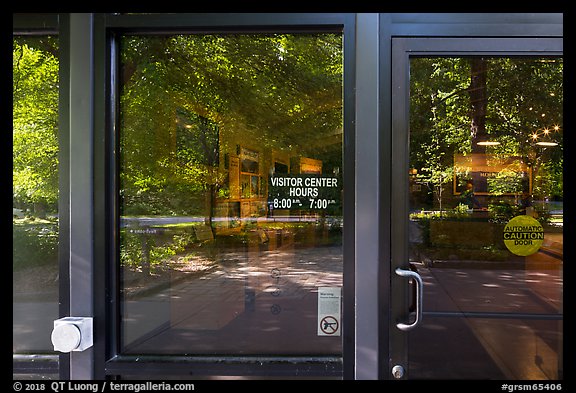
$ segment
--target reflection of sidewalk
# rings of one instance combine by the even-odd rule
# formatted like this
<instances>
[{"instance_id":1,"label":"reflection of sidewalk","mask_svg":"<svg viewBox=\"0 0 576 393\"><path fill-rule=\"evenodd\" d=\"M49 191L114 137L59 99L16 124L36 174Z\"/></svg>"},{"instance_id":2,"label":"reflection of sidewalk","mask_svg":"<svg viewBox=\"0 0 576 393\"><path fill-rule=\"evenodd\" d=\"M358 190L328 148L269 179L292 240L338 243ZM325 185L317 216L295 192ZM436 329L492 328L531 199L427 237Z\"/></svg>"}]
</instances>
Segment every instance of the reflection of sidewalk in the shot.
<instances>
[{"instance_id":1,"label":"reflection of sidewalk","mask_svg":"<svg viewBox=\"0 0 576 393\"><path fill-rule=\"evenodd\" d=\"M277 354L284 353L339 353L341 341L338 337L317 337L317 287L342 285L342 255L340 247L320 247L299 249L290 247L271 251L250 250L221 256L218 267L210 272L172 285L170 289L136 301L125 302L126 333L130 352L167 353L211 353L216 352Z\"/></svg>"},{"instance_id":2,"label":"reflection of sidewalk","mask_svg":"<svg viewBox=\"0 0 576 393\"><path fill-rule=\"evenodd\" d=\"M559 366L562 362L562 330L561 326L562 298L562 271L559 267L560 261L544 263L543 259L548 257L539 253L533 257L536 265L549 267L545 269L529 269L527 263L525 268L492 270L462 267L427 267L417 265L424 282L424 308L423 325L411 333L411 340L419 345L415 346L413 358L423 374L431 364L441 376L449 372L455 375L489 378L524 379L559 379ZM441 353L427 352L431 342L446 341ZM464 323L471 335L463 342L468 333L457 327L457 323ZM442 368L447 358L452 359L451 369ZM458 346L447 345L456 339L460 340ZM472 353L477 360L473 360Z\"/></svg>"},{"instance_id":3,"label":"reflection of sidewalk","mask_svg":"<svg viewBox=\"0 0 576 393\"><path fill-rule=\"evenodd\" d=\"M53 321L58 318L58 302L54 301L42 301L38 299L34 299L29 301L23 301L13 302L13 353L27 353L31 351L43 350L50 354L53 350L50 335L53 328Z\"/></svg>"}]
</instances>

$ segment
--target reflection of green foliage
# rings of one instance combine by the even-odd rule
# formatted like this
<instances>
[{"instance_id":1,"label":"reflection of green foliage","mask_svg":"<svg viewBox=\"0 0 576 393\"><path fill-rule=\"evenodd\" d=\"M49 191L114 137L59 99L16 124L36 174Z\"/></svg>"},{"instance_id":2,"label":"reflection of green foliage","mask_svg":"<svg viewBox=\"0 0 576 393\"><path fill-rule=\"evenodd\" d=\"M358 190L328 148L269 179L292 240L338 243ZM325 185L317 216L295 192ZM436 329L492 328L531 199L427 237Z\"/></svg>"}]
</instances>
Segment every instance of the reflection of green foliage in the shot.
<instances>
[{"instance_id":1,"label":"reflection of green foliage","mask_svg":"<svg viewBox=\"0 0 576 393\"><path fill-rule=\"evenodd\" d=\"M58 196L58 73L57 44L52 37L28 38L15 38L13 44L13 200L17 205L30 204L41 204L50 211L56 211Z\"/></svg>"},{"instance_id":2,"label":"reflection of green foliage","mask_svg":"<svg viewBox=\"0 0 576 393\"><path fill-rule=\"evenodd\" d=\"M191 163L208 167L213 167L219 165L219 127L216 123L208 119L190 112L185 112L179 109L178 114L178 122L176 140L177 146L176 153L177 159L185 163Z\"/></svg>"},{"instance_id":3,"label":"reflection of green foliage","mask_svg":"<svg viewBox=\"0 0 576 393\"><path fill-rule=\"evenodd\" d=\"M535 195L547 197L551 200L561 200L563 197L563 159L561 156L557 162L553 161L547 161L543 162L538 171L538 174L534 180L533 193Z\"/></svg>"},{"instance_id":4,"label":"reflection of green foliage","mask_svg":"<svg viewBox=\"0 0 576 393\"><path fill-rule=\"evenodd\" d=\"M122 245L120 248L120 262L122 266L126 266L135 267L139 266L142 260L142 253L141 240L137 235L129 234L125 231L122 231L120 235L120 244Z\"/></svg>"},{"instance_id":5,"label":"reflection of green foliage","mask_svg":"<svg viewBox=\"0 0 576 393\"><path fill-rule=\"evenodd\" d=\"M511 219L523 213L521 207L517 205L504 200L499 200L489 204L488 207L490 214L490 221L497 223L507 223Z\"/></svg>"},{"instance_id":6,"label":"reflection of green foliage","mask_svg":"<svg viewBox=\"0 0 576 393\"><path fill-rule=\"evenodd\" d=\"M500 142L499 146L486 148L486 152L495 157L505 158L514 156L533 169L534 196L540 199L548 198L563 199L562 177L563 159L563 59L514 57L516 58L485 58L488 67L486 77L488 100L486 115L486 133ZM451 164L450 160L456 154L472 152L470 99L471 73L470 58L447 58L413 58L410 65L410 166L426 177L420 181L432 185L429 191L437 193L443 182L443 177L431 175L443 173ZM522 189L517 179L504 176L491 180L492 191L498 194L520 192ZM556 147L544 149L534 145L532 136L535 132L543 138L543 129L552 129L557 124L560 130L550 132L550 138L559 143Z\"/></svg>"},{"instance_id":7,"label":"reflection of green foliage","mask_svg":"<svg viewBox=\"0 0 576 393\"><path fill-rule=\"evenodd\" d=\"M469 211L469 206L465 204L461 203L460 202L454 210L453 210L456 217L466 217L470 215Z\"/></svg>"},{"instance_id":8,"label":"reflection of green foliage","mask_svg":"<svg viewBox=\"0 0 576 393\"><path fill-rule=\"evenodd\" d=\"M504 200L498 200L489 204L490 220L492 222L504 224L508 223L514 217L525 214L525 208L516 204L514 204ZM535 205L534 208L534 216L543 226L551 222L552 216L545 206Z\"/></svg>"},{"instance_id":9,"label":"reflection of green foliage","mask_svg":"<svg viewBox=\"0 0 576 393\"><path fill-rule=\"evenodd\" d=\"M515 194L520 193L524 191L524 178L517 173L513 171L509 170L502 170L494 176L487 179L488 187L488 192L494 195L502 195L508 193Z\"/></svg>"},{"instance_id":10,"label":"reflection of green foliage","mask_svg":"<svg viewBox=\"0 0 576 393\"><path fill-rule=\"evenodd\" d=\"M534 208L535 214L535 218L544 226L547 224L552 223L553 219L552 215L548 209L542 206L535 205Z\"/></svg>"},{"instance_id":11,"label":"reflection of green foliage","mask_svg":"<svg viewBox=\"0 0 576 393\"><path fill-rule=\"evenodd\" d=\"M469 219L471 216L469 211L469 207L465 204L459 203L455 208L447 210L443 212L437 211L423 211L410 213L410 219L419 221L424 220L441 220L464 219Z\"/></svg>"},{"instance_id":12,"label":"reflection of green foliage","mask_svg":"<svg viewBox=\"0 0 576 393\"><path fill-rule=\"evenodd\" d=\"M153 236L145 234L131 233L124 230L121 234L121 245L120 258L122 266L128 266L134 268L140 267L146 258L143 254L145 249L148 253L148 260L152 268L169 262L171 258L178 254L183 253L195 242L195 238L193 234L185 230L172 235L169 239L165 239L161 236Z\"/></svg>"},{"instance_id":13,"label":"reflection of green foliage","mask_svg":"<svg viewBox=\"0 0 576 393\"><path fill-rule=\"evenodd\" d=\"M207 210L224 184L227 174L220 162L219 152L235 150L221 135L226 134L233 140L247 140L265 150L274 149L278 151L297 149L303 155L312 153L325 164L326 168L341 167L341 148L328 142L324 145L310 144L310 135L316 141L327 135L334 140L334 131L342 129L342 38L340 34L290 35L180 35L156 37L126 36L122 41L123 74L121 101L121 136L120 147L122 160L121 181L124 215L133 212L136 204L140 213L161 212L165 214L212 214ZM149 212L141 211L148 205Z\"/></svg>"}]
</instances>

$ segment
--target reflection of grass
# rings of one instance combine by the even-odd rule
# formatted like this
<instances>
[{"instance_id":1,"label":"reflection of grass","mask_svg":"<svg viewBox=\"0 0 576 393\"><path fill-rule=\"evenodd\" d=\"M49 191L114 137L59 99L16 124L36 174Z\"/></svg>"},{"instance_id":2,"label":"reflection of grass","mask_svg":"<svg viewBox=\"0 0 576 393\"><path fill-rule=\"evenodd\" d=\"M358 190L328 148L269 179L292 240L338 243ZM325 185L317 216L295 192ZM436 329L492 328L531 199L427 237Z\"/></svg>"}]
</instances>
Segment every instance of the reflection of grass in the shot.
<instances>
[{"instance_id":1,"label":"reflection of grass","mask_svg":"<svg viewBox=\"0 0 576 393\"><path fill-rule=\"evenodd\" d=\"M160 225L155 225L156 227L169 228L181 229L192 228L198 226L202 226L206 225L202 222L184 222L180 223L172 223Z\"/></svg>"}]
</instances>

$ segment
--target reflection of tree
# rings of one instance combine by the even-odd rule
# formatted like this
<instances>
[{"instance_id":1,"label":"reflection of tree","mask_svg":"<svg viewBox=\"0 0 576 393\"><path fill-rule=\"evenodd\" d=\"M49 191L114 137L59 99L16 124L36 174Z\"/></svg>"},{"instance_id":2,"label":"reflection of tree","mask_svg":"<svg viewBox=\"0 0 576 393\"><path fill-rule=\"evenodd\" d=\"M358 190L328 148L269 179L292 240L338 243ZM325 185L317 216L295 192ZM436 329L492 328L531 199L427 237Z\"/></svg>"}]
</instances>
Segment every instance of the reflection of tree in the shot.
<instances>
[{"instance_id":1,"label":"reflection of tree","mask_svg":"<svg viewBox=\"0 0 576 393\"><path fill-rule=\"evenodd\" d=\"M423 147L422 152L426 156L430 157L427 162L427 166L421 168L421 172L416 175L417 182L426 185L436 199L441 216L443 213L443 196L449 183L451 183L453 178L453 164L452 157L444 151L439 137L442 133L433 133L430 143Z\"/></svg>"},{"instance_id":2,"label":"reflection of tree","mask_svg":"<svg viewBox=\"0 0 576 393\"><path fill-rule=\"evenodd\" d=\"M562 185L563 151L563 135L561 127L563 120L563 64L561 59L548 58L526 59L501 58L491 60L490 74L492 75L488 83L490 94L490 116L491 132L497 136L501 144L493 149L493 154L499 156L512 155L519 156L525 165L530 168L534 186L532 191L537 199L552 198L562 198L563 190L551 185L555 183ZM551 148L544 148L534 143L542 139L549 141L553 140L559 144ZM552 183L543 181L551 176L555 179ZM545 130L549 130L549 135L545 136ZM536 134L540 139L533 139ZM555 131L554 126L559 127Z\"/></svg>"},{"instance_id":3,"label":"reflection of tree","mask_svg":"<svg viewBox=\"0 0 576 393\"><path fill-rule=\"evenodd\" d=\"M36 215L42 216L49 211L56 212L58 197L58 64L56 41L52 37L29 38L15 38L13 44L13 192L14 206L21 208L33 208Z\"/></svg>"},{"instance_id":4,"label":"reflection of tree","mask_svg":"<svg viewBox=\"0 0 576 393\"><path fill-rule=\"evenodd\" d=\"M217 191L224 181L224 175L219 169L219 129L217 124L203 117L190 113L184 113L180 111L178 119L175 157L176 161L175 165L178 169L177 175L184 183L201 185L205 196L205 225L212 227L212 220Z\"/></svg>"},{"instance_id":5,"label":"reflection of tree","mask_svg":"<svg viewBox=\"0 0 576 393\"><path fill-rule=\"evenodd\" d=\"M486 120L488 100L487 89L487 61L483 58L470 58L470 84L468 88L470 103L470 113L471 125L470 123L472 145L471 146L473 152L483 151L477 142L480 138L486 138Z\"/></svg>"},{"instance_id":6,"label":"reflection of tree","mask_svg":"<svg viewBox=\"0 0 576 393\"><path fill-rule=\"evenodd\" d=\"M334 149L311 141L329 140L336 130L342 130L342 55L341 36L329 34L309 35L207 35L144 37L129 36L122 39L122 85L121 108L122 117L121 140L123 206L126 213L203 214L210 220L216 195L226 175L220 153L236 150L236 142L230 146L230 141L247 141L263 150L285 152L298 151L302 156L312 152L317 156L332 157ZM201 198L207 201L206 207L199 212ZM341 158L341 143L336 150Z\"/></svg>"},{"instance_id":7,"label":"reflection of tree","mask_svg":"<svg viewBox=\"0 0 576 393\"><path fill-rule=\"evenodd\" d=\"M410 159L411 165L420 175L422 181L434 184L437 191L443 183L444 176L432 176L444 172L448 173L452 164L446 157L452 157L456 154L485 153L499 161L511 157L519 157L520 161L532 171L534 190L540 198L553 197L562 198L562 161L563 148L562 137L563 67L561 59L528 58L416 58L411 60L411 109L410 124L411 140ZM499 141L499 145L480 148L473 141L482 137ZM558 142L557 146L544 148L537 146L534 142L548 138ZM519 188L509 183L506 187L500 179L493 179L492 186L502 193L505 187Z\"/></svg>"}]
</instances>

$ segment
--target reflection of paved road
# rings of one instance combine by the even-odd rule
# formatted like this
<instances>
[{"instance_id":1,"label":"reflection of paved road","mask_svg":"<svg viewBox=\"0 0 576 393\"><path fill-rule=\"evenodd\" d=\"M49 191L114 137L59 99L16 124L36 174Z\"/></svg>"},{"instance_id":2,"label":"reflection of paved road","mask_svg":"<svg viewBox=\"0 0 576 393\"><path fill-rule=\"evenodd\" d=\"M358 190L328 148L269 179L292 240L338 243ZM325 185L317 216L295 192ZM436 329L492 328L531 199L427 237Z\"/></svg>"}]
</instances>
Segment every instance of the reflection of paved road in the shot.
<instances>
[{"instance_id":1,"label":"reflection of paved road","mask_svg":"<svg viewBox=\"0 0 576 393\"><path fill-rule=\"evenodd\" d=\"M147 217L143 216L137 217L121 217L121 227L132 225L144 226L161 225L196 222L204 222L207 218L203 216L151 216ZM311 216L279 216L275 217L260 217L256 220L259 222L313 222L318 220L318 218ZM229 217L213 217L211 221L218 222L228 222L232 219ZM237 221L248 221L253 222L254 218L250 217L242 218L233 218ZM329 221L341 221L341 219L333 217L322 218Z\"/></svg>"},{"instance_id":2,"label":"reflection of paved road","mask_svg":"<svg viewBox=\"0 0 576 393\"><path fill-rule=\"evenodd\" d=\"M22 353L35 352L40 350L51 354L53 350L50 337L53 327L53 321L58 318L58 303L56 302L33 300L35 301L18 301L13 302L13 347L14 353Z\"/></svg>"}]
</instances>

